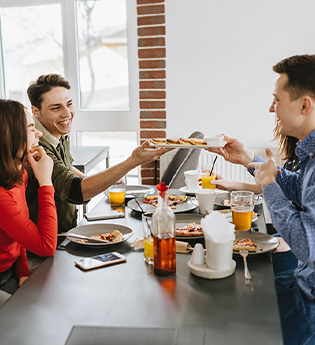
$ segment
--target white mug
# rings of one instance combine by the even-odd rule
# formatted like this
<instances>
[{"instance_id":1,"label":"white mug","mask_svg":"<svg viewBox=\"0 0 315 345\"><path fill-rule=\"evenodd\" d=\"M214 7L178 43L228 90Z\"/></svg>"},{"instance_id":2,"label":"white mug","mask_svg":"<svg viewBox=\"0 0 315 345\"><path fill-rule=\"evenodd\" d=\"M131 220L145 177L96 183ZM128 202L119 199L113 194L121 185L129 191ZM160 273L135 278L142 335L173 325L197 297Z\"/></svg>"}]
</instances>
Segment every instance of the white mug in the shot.
<instances>
[{"instance_id":1,"label":"white mug","mask_svg":"<svg viewBox=\"0 0 315 345\"><path fill-rule=\"evenodd\" d=\"M217 193L215 190L211 189L200 189L195 191L196 195L199 205L199 213L202 214L206 214L207 212L207 210L213 210L215 198Z\"/></svg>"},{"instance_id":2,"label":"white mug","mask_svg":"<svg viewBox=\"0 0 315 345\"><path fill-rule=\"evenodd\" d=\"M201 178L201 174L199 170L189 170L184 172L185 178L185 183L189 191L193 192L197 189L199 188L199 178Z\"/></svg>"}]
</instances>

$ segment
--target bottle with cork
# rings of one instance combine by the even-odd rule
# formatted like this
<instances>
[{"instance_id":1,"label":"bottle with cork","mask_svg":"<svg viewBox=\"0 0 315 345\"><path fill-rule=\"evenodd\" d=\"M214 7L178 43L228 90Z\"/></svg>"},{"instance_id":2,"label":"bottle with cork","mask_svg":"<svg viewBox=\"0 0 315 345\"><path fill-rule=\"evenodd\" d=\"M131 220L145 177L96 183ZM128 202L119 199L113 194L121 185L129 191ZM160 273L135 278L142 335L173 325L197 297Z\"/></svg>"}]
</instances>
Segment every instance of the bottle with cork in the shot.
<instances>
[{"instance_id":1,"label":"bottle with cork","mask_svg":"<svg viewBox=\"0 0 315 345\"><path fill-rule=\"evenodd\" d=\"M168 187L162 182L157 188L159 192L157 208L152 217L152 232L154 244L154 273L159 276L164 276L171 275L176 273L176 248L175 225L175 217L174 213L168 204Z\"/></svg>"}]
</instances>

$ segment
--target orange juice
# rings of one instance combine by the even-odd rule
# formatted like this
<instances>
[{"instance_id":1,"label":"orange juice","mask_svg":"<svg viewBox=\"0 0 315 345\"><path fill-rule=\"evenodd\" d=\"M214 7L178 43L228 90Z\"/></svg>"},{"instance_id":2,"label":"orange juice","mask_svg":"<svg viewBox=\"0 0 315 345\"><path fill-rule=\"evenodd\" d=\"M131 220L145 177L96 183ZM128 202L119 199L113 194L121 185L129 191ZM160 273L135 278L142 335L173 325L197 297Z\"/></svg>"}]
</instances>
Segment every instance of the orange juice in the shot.
<instances>
[{"instance_id":1,"label":"orange juice","mask_svg":"<svg viewBox=\"0 0 315 345\"><path fill-rule=\"evenodd\" d=\"M148 238L145 238L143 242L144 244L144 254L146 262L150 263L153 262L154 255L153 248L153 242L154 242L152 237Z\"/></svg>"},{"instance_id":2,"label":"orange juice","mask_svg":"<svg viewBox=\"0 0 315 345\"><path fill-rule=\"evenodd\" d=\"M232 216L233 222L235 225L235 230L241 230L245 231L251 229L252 219L252 215L253 211L243 207L236 207L232 209Z\"/></svg>"},{"instance_id":3,"label":"orange juice","mask_svg":"<svg viewBox=\"0 0 315 345\"><path fill-rule=\"evenodd\" d=\"M110 189L109 191L109 195L110 205L116 207L125 205L125 190L121 188L116 188L118 189Z\"/></svg>"},{"instance_id":4,"label":"orange juice","mask_svg":"<svg viewBox=\"0 0 315 345\"><path fill-rule=\"evenodd\" d=\"M212 184L209 182L216 179L216 175L212 174L211 177L209 174L205 174L204 176L203 174L201 178L202 182L202 188L205 189L215 189L216 185L214 184Z\"/></svg>"}]
</instances>

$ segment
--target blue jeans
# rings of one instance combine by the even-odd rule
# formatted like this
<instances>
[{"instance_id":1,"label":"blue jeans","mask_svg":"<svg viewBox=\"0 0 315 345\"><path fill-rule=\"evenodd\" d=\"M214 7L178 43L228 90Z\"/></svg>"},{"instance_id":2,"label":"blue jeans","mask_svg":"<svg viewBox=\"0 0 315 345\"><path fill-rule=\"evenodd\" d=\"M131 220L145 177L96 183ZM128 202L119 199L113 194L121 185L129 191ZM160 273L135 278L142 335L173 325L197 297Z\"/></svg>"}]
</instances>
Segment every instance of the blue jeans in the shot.
<instances>
[{"instance_id":1,"label":"blue jeans","mask_svg":"<svg viewBox=\"0 0 315 345\"><path fill-rule=\"evenodd\" d=\"M278 296L278 303L280 315L283 338L285 345L315 345L315 300L311 301L308 299L300 289L293 274L283 275L275 278L275 282Z\"/></svg>"}]
</instances>

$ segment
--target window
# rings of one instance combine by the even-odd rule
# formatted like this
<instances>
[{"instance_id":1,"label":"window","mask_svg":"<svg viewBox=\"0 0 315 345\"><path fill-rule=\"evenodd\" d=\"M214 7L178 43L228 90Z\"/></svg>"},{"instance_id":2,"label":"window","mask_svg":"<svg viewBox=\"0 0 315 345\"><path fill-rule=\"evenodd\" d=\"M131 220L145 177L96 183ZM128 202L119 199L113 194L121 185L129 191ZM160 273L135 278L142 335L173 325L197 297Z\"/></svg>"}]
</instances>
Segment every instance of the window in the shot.
<instances>
[{"instance_id":1,"label":"window","mask_svg":"<svg viewBox=\"0 0 315 345\"><path fill-rule=\"evenodd\" d=\"M101 132L106 138L106 143L101 145L110 146L110 155L111 163L130 153L139 144L139 82L137 52L137 25L136 0L29 0L0 0L1 17L0 48L0 97L16 99L29 107L26 91L30 82L42 74L57 73L64 75L71 85L71 93L76 112L71 134L71 145L96 145L94 136L81 134L85 132ZM117 136L128 142L119 153L115 150ZM138 169L131 175L138 174Z\"/></svg>"},{"instance_id":2,"label":"window","mask_svg":"<svg viewBox=\"0 0 315 345\"><path fill-rule=\"evenodd\" d=\"M103 0L101 1L78 1L77 6L78 38L80 78L80 104L82 109L129 109L129 88L128 69L127 42L126 29L127 29L125 0Z\"/></svg>"}]
</instances>

